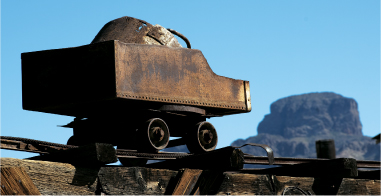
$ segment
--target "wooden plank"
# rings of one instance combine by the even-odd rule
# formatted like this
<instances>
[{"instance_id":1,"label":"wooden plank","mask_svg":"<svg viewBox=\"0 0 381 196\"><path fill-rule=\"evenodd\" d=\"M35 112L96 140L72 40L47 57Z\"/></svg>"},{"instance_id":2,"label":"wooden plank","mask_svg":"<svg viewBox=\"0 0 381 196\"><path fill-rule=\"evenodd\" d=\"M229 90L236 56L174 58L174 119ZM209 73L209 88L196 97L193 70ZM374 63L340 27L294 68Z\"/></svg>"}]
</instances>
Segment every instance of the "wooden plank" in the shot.
<instances>
[{"instance_id":1,"label":"wooden plank","mask_svg":"<svg viewBox=\"0 0 381 196\"><path fill-rule=\"evenodd\" d=\"M182 169L184 170L180 170L179 174L181 175L180 179L179 179L177 184L172 194L173 195L190 195L193 190L202 172L202 170L192 169Z\"/></svg>"},{"instance_id":2,"label":"wooden plank","mask_svg":"<svg viewBox=\"0 0 381 196\"><path fill-rule=\"evenodd\" d=\"M219 195L281 195L290 195L288 194L297 195L307 194L316 195L380 195L380 180L372 180L348 178L332 178L328 179L308 177L298 177L282 176L266 175L246 174L225 172L224 177L219 189L216 194Z\"/></svg>"},{"instance_id":3,"label":"wooden plank","mask_svg":"<svg viewBox=\"0 0 381 196\"><path fill-rule=\"evenodd\" d=\"M325 140L319 140L315 141L315 145L316 149L317 158L334 159L336 158L335 145L335 143L333 139L327 139Z\"/></svg>"},{"instance_id":4,"label":"wooden plank","mask_svg":"<svg viewBox=\"0 0 381 196\"><path fill-rule=\"evenodd\" d=\"M28 160L41 160L48 161L65 163L69 163L73 165L87 166L100 166L105 165L110 163L114 163L118 161L114 147L111 144L97 143L86 145L81 147L58 151L50 154L46 154L30 158Z\"/></svg>"},{"instance_id":5,"label":"wooden plank","mask_svg":"<svg viewBox=\"0 0 381 196\"><path fill-rule=\"evenodd\" d=\"M367 179L380 180L381 175L381 171L379 170L358 170L358 177L355 178L360 179Z\"/></svg>"},{"instance_id":6,"label":"wooden plank","mask_svg":"<svg viewBox=\"0 0 381 196\"><path fill-rule=\"evenodd\" d=\"M210 152L188 156L174 160L169 160L157 163L149 164L148 163L147 167L154 168L166 168L176 170L183 168L196 169L206 170L211 169L211 170L230 171L242 169L244 164L243 165L244 160L242 151L233 147L229 146L224 148L218 149Z\"/></svg>"},{"instance_id":7,"label":"wooden plank","mask_svg":"<svg viewBox=\"0 0 381 196\"><path fill-rule=\"evenodd\" d=\"M316 194L312 188L314 182L314 178L308 177L297 177L281 176L277 176L274 178L274 182L276 191L275 191L277 195L301 195L304 193L312 195Z\"/></svg>"},{"instance_id":8,"label":"wooden plank","mask_svg":"<svg viewBox=\"0 0 381 196\"><path fill-rule=\"evenodd\" d=\"M316 177L318 178L314 178L314 182L312 186L312 189L316 195L337 195L339 188L342 182L343 178L331 177L321 177L323 178Z\"/></svg>"},{"instance_id":9,"label":"wooden plank","mask_svg":"<svg viewBox=\"0 0 381 196\"><path fill-rule=\"evenodd\" d=\"M217 195L275 195L275 193L271 188L271 184L268 178L268 176L264 175L241 174L227 173L226 172L222 183L219 190L217 191Z\"/></svg>"},{"instance_id":10,"label":"wooden plank","mask_svg":"<svg viewBox=\"0 0 381 196\"><path fill-rule=\"evenodd\" d=\"M102 194L101 193L113 195L162 195L166 193L167 187L176 184L177 182L175 178L178 172L178 171L159 169L146 168L136 167L128 167L110 166L102 167L99 172L99 181L98 186L100 189L98 193Z\"/></svg>"},{"instance_id":11,"label":"wooden plank","mask_svg":"<svg viewBox=\"0 0 381 196\"><path fill-rule=\"evenodd\" d=\"M25 171L29 176L34 184L42 195L48 195L94 195L97 189L97 180L98 172L99 168L83 167L76 167L70 164L42 161L25 160L9 158L1 158L1 168L6 167L23 167Z\"/></svg>"},{"instance_id":12,"label":"wooden plank","mask_svg":"<svg viewBox=\"0 0 381 196\"><path fill-rule=\"evenodd\" d=\"M223 172L214 170L204 170L199 178L199 179L196 185L195 186L194 191L192 191L193 195L215 195L220 187L223 180L224 176Z\"/></svg>"},{"instance_id":13,"label":"wooden plank","mask_svg":"<svg viewBox=\"0 0 381 196\"><path fill-rule=\"evenodd\" d=\"M338 195L381 195L381 189L380 184L381 186L380 180L372 180L360 179L344 178L338 190Z\"/></svg>"},{"instance_id":14,"label":"wooden plank","mask_svg":"<svg viewBox=\"0 0 381 196\"><path fill-rule=\"evenodd\" d=\"M280 176L308 177L334 177L338 178L351 177L358 177L358 171L356 161L355 159L347 158L341 158L339 159L325 160L317 162L318 163L313 162L309 163L304 163L292 165L285 165L285 166L266 169L248 169L239 171L243 173L260 174L270 174Z\"/></svg>"},{"instance_id":15,"label":"wooden plank","mask_svg":"<svg viewBox=\"0 0 381 196\"><path fill-rule=\"evenodd\" d=\"M1 170L1 195L40 195L40 193L28 175L22 167L2 167Z\"/></svg>"},{"instance_id":16,"label":"wooden plank","mask_svg":"<svg viewBox=\"0 0 381 196\"><path fill-rule=\"evenodd\" d=\"M13 159L9 158L1 158L1 168L10 167L22 167L29 176L33 183L41 194L48 195L60 194L61 195L83 195L106 194L119 195L123 194L132 195L153 195L172 194L179 182L178 171L163 169L159 169L136 167L122 167L118 166L94 167L83 167L62 163ZM203 170L196 181L185 181L193 178L184 176L182 184L188 183L194 187L189 189L191 194L209 195L214 194L249 195L268 194L272 195L281 194L303 194L303 192L309 194L339 194L362 195L380 195L380 180L376 180L349 178L341 178L301 177L279 176L267 174L246 174L230 172L223 172L220 170Z\"/></svg>"}]
</instances>

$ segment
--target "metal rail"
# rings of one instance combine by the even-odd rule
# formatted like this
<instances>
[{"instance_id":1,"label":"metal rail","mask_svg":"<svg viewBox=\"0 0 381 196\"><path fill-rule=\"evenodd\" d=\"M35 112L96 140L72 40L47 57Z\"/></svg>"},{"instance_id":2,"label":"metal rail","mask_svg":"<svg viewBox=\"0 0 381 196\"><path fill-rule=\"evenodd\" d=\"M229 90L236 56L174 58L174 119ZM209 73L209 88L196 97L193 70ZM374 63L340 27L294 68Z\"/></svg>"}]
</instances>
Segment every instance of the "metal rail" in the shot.
<instances>
[{"instance_id":1,"label":"metal rail","mask_svg":"<svg viewBox=\"0 0 381 196\"><path fill-rule=\"evenodd\" d=\"M117 157L120 158L137 158L141 159L160 160L168 160L181 158L192 155L193 154L186 153L166 152L150 153L146 153L138 152L135 150L131 150L117 149L116 152Z\"/></svg>"},{"instance_id":2,"label":"metal rail","mask_svg":"<svg viewBox=\"0 0 381 196\"><path fill-rule=\"evenodd\" d=\"M15 150L20 151L38 153L43 154L47 154L62 150L66 150L72 148L78 148L78 146L66 145L42 141L24 138L3 136L0 136L0 145L1 149ZM166 160L177 159L192 155L188 153L163 152L153 153L145 153L139 152L135 150L131 150L117 149L116 154L118 158L135 158L155 160ZM273 165L292 165L304 163L319 162L327 160L327 159L300 158L299 158L277 157L273 159ZM268 157L260 156L256 156L245 154L244 157L244 164L256 164L269 165L269 161ZM357 160L357 168L381 168L381 161L373 161Z\"/></svg>"},{"instance_id":3,"label":"metal rail","mask_svg":"<svg viewBox=\"0 0 381 196\"><path fill-rule=\"evenodd\" d=\"M306 163L317 162L321 162L330 159L324 159L304 158L296 158L280 157L276 157L275 159L274 157L274 161L273 165L292 165ZM269 162L267 157L261 156L254 156L246 154L244 156L244 164L256 164L269 165ZM381 166L381 162L379 161L374 161L356 160L358 169L359 168L380 168Z\"/></svg>"},{"instance_id":4,"label":"metal rail","mask_svg":"<svg viewBox=\"0 0 381 196\"><path fill-rule=\"evenodd\" d=\"M58 144L59 143L54 143L37 140L18 137L2 136L0 136L0 145L1 149L5 149L12 150L28 152L44 154L47 154L55 151L62 150L66 150L72 148L78 148L77 146Z\"/></svg>"}]
</instances>

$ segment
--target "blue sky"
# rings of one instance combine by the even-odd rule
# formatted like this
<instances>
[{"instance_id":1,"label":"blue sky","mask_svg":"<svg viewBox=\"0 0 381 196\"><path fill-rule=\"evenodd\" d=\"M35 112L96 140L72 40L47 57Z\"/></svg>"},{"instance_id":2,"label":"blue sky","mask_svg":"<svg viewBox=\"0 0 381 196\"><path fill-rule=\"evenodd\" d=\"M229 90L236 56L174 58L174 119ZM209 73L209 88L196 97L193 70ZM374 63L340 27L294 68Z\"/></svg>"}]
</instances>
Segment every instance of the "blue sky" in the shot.
<instances>
[{"instance_id":1,"label":"blue sky","mask_svg":"<svg viewBox=\"0 0 381 196\"><path fill-rule=\"evenodd\" d=\"M59 143L65 143L72 134L71 129L57 127L57 125L64 125L71 121L73 117L41 113L22 110L21 79L21 53L26 52L72 47L89 44L103 25L112 20L124 16L130 16L179 31L189 39L193 48L201 50L215 74L237 79L250 80L252 103L252 113L242 114L210 119L219 133L219 148L226 146L236 139L256 135L258 123L269 113L270 104L278 99L292 95L314 92L334 92L354 99L358 102L361 122L363 126L363 133L368 136L374 136L380 132L380 1L374 0L361 1L343 0L330 1L326 0L314 1L299 0L277 1L129 1L92 1L88 0L40 1L2 0L1 5L1 135L23 137ZM25 158L32 154L1 150L1 157Z\"/></svg>"}]
</instances>

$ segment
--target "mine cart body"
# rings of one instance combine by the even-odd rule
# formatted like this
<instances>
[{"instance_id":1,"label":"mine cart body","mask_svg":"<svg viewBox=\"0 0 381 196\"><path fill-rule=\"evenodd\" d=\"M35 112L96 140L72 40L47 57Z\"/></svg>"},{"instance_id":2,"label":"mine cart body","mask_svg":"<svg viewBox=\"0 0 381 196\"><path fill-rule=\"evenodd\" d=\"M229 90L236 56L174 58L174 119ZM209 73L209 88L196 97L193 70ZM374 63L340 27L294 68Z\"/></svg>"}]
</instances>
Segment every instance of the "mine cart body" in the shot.
<instances>
[{"instance_id":1,"label":"mine cart body","mask_svg":"<svg viewBox=\"0 0 381 196\"><path fill-rule=\"evenodd\" d=\"M185 144L191 152L196 153L214 150L217 144L217 133L213 125L206 121L206 118L247 112L251 111L249 82L216 75L209 66L201 51L193 49L142 44L126 43L116 40L109 40L79 47L23 53L22 58L22 82L23 108L27 110L72 116L77 117L74 121L65 126L73 128L74 135L69 139L68 144L73 145L83 145L96 142L109 143L117 146L122 149L137 149L143 151L157 151L167 147ZM180 137L177 141L169 142L169 136ZM124 166L131 163L123 162Z\"/></svg>"},{"instance_id":2,"label":"mine cart body","mask_svg":"<svg viewBox=\"0 0 381 196\"><path fill-rule=\"evenodd\" d=\"M105 115L115 113L130 113L138 109L158 109L172 105L190 106L201 109L204 116L218 116L248 112L251 110L249 81L237 80L216 75L211 69L201 51L195 49L173 48L164 46L122 43L116 40L112 40L99 43L71 48L22 53L22 81L23 109L63 115L87 117L97 115Z\"/></svg>"}]
</instances>

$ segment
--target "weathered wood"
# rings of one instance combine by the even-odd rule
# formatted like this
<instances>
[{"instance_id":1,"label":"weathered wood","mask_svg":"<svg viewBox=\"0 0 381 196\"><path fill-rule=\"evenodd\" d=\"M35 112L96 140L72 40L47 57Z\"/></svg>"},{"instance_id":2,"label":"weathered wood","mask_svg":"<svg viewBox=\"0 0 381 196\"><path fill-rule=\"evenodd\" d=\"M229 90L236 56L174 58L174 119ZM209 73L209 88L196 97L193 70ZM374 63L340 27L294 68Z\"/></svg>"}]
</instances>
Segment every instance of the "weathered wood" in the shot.
<instances>
[{"instance_id":1,"label":"weathered wood","mask_svg":"<svg viewBox=\"0 0 381 196\"><path fill-rule=\"evenodd\" d=\"M1 195L40 195L40 193L28 175L22 167L1 167Z\"/></svg>"},{"instance_id":2,"label":"weathered wood","mask_svg":"<svg viewBox=\"0 0 381 196\"><path fill-rule=\"evenodd\" d=\"M335 145L334 140L330 139L331 140L317 140L315 143L316 151L317 155L317 159L318 158L335 159L336 157Z\"/></svg>"},{"instance_id":3,"label":"weathered wood","mask_svg":"<svg viewBox=\"0 0 381 196\"><path fill-rule=\"evenodd\" d=\"M381 195L381 186L380 180L372 180L360 179L344 178L338 190L337 194L340 195Z\"/></svg>"},{"instance_id":4,"label":"weathered wood","mask_svg":"<svg viewBox=\"0 0 381 196\"><path fill-rule=\"evenodd\" d=\"M116 195L161 195L165 193L168 186L176 184L174 181L178 171L159 169L146 168L134 167L117 167L110 166L108 167L102 167L99 172L99 181L98 186L100 189L99 193L103 193L107 194Z\"/></svg>"},{"instance_id":5,"label":"weathered wood","mask_svg":"<svg viewBox=\"0 0 381 196\"><path fill-rule=\"evenodd\" d=\"M218 189L217 195L268 195L272 195L276 194L272 191L271 183L266 175L239 174L230 173L226 173L225 175L222 183L219 190Z\"/></svg>"},{"instance_id":6,"label":"weathered wood","mask_svg":"<svg viewBox=\"0 0 381 196\"><path fill-rule=\"evenodd\" d=\"M380 195L380 180L371 180L347 178L339 179L341 178L333 178L327 181L327 179L323 182L321 178L305 177L276 176L270 175L242 174L240 173L226 173L220 187L216 194L219 195L224 195L228 194L233 195L280 195L284 194L289 195L289 194L296 195L306 194L317 195L349 195Z\"/></svg>"},{"instance_id":7,"label":"weathered wood","mask_svg":"<svg viewBox=\"0 0 381 196\"><path fill-rule=\"evenodd\" d=\"M229 146L224 148L219 149L206 153L193 155L178 159L174 160L169 160L157 163L147 165L147 167L154 168L168 168L176 170L183 168L197 169L206 170L208 169L226 171L230 171L242 169L244 164L243 165L244 160L242 151L233 147Z\"/></svg>"},{"instance_id":8,"label":"weathered wood","mask_svg":"<svg viewBox=\"0 0 381 196\"><path fill-rule=\"evenodd\" d=\"M194 190L196 190L191 192L195 195L215 195L220 187L222 182L224 178L224 176L223 172L214 170L204 170L199 178L199 179L194 189Z\"/></svg>"},{"instance_id":9,"label":"weathered wood","mask_svg":"<svg viewBox=\"0 0 381 196\"><path fill-rule=\"evenodd\" d=\"M31 179L33 183L37 188L41 194L46 195L91 195L95 194L97 182L97 177L99 168L79 167L75 167L71 164L41 161L25 160L9 158L1 158L1 168L6 167L23 167L25 171Z\"/></svg>"},{"instance_id":10,"label":"weathered wood","mask_svg":"<svg viewBox=\"0 0 381 196\"><path fill-rule=\"evenodd\" d=\"M87 145L76 148L65 150L58 151L50 154L46 154L30 158L28 160L41 160L48 161L65 163L69 163L73 165L92 166L100 166L105 165L110 163L114 163L118 161L114 147L110 144L98 143L93 143L88 145Z\"/></svg>"},{"instance_id":11,"label":"weathered wood","mask_svg":"<svg viewBox=\"0 0 381 196\"><path fill-rule=\"evenodd\" d=\"M337 195L339 188L342 182L343 178L331 177L332 178L326 177L319 178L318 176L318 178L314 178L314 182L312 186L312 188L316 195Z\"/></svg>"},{"instance_id":12,"label":"weathered wood","mask_svg":"<svg viewBox=\"0 0 381 196\"><path fill-rule=\"evenodd\" d=\"M279 176L283 176L306 177L335 177L339 178L350 177L358 177L358 172L357 167L355 159L347 158L339 158L341 159L336 159L320 161L317 163L313 162L309 163L304 163L292 165L287 165L285 166L266 169L249 169L241 171L242 173L261 174L271 174Z\"/></svg>"},{"instance_id":13,"label":"weathered wood","mask_svg":"<svg viewBox=\"0 0 381 196\"><path fill-rule=\"evenodd\" d=\"M282 194L288 195L292 194L293 195L300 195L304 193L302 192L309 194L314 195L315 193L312 188L312 186L314 182L314 178L308 177L299 177L279 176L274 176L274 182L276 191L275 191L277 195Z\"/></svg>"},{"instance_id":14,"label":"weathered wood","mask_svg":"<svg viewBox=\"0 0 381 196\"><path fill-rule=\"evenodd\" d=\"M193 186L193 188L189 188L187 193L191 190L189 194L196 194L207 195L216 194L220 195L224 194L241 195L247 194L251 195L300 194L325 194L380 195L380 180L375 180L348 178L325 178L278 176L267 174L245 174L233 172L223 172L220 170L204 170L195 182L195 178L183 177L183 182L179 182L181 174L177 171L165 169L158 169L138 167L130 167L110 166L89 168L70 165L70 164L41 161L23 160L7 158L1 158L1 168L10 167L23 167L26 172L41 194L48 195L82 195L105 194L122 195L120 194L134 195L138 194L143 195L151 195L172 194L178 184L188 184Z\"/></svg>"},{"instance_id":15,"label":"weathered wood","mask_svg":"<svg viewBox=\"0 0 381 196\"><path fill-rule=\"evenodd\" d=\"M179 172L180 177L176 186L173 192L172 191L172 195L190 195L194 188L202 172L202 170L192 169L184 169Z\"/></svg>"}]
</instances>

